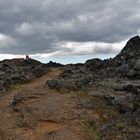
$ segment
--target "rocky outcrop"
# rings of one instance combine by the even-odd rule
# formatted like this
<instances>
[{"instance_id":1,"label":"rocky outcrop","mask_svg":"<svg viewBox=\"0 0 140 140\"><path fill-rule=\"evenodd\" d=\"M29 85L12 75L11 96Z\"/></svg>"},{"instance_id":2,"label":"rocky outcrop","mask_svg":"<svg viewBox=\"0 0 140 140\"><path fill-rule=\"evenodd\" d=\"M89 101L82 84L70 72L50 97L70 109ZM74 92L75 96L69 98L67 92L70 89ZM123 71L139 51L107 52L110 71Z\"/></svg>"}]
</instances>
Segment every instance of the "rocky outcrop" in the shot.
<instances>
[{"instance_id":1,"label":"rocky outcrop","mask_svg":"<svg viewBox=\"0 0 140 140\"><path fill-rule=\"evenodd\" d=\"M140 81L128 83L128 81L123 82L123 83L115 81L112 80L112 89L116 92L113 92L113 91L105 95L103 95L103 99L105 100L106 105L108 105L114 107L123 117L127 122L128 124L133 125L140 125L140 119L137 118L140 118L140 85ZM106 83L105 87L108 87ZM110 86L109 87L110 89Z\"/></svg>"},{"instance_id":2,"label":"rocky outcrop","mask_svg":"<svg viewBox=\"0 0 140 140\"><path fill-rule=\"evenodd\" d=\"M139 36L135 36L137 37L134 37L128 41L126 45L118 55L114 58L113 59L112 61L114 66L116 66L117 70L116 72L121 73L121 76L128 77L126 78L140 79L140 38Z\"/></svg>"},{"instance_id":3,"label":"rocky outcrop","mask_svg":"<svg viewBox=\"0 0 140 140\"><path fill-rule=\"evenodd\" d=\"M138 36L136 36L132 38L127 42L126 46L122 49L122 51L113 59L118 61L119 59L121 62L122 63L128 61L130 59L132 59L140 57L140 37Z\"/></svg>"},{"instance_id":4,"label":"rocky outcrop","mask_svg":"<svg viewBox=\"0 0 140 140\"><path fill-rule=\"evenodd\" d=\"M4 92L10 85L17 83L28 82L34 78L40 76L46 72L46 71L44 66L45 65L40 62L32 59L27 60L25 59L14 59L10 60L4 60L0 62L0 92Z\"/></svg>"}]
</instances>

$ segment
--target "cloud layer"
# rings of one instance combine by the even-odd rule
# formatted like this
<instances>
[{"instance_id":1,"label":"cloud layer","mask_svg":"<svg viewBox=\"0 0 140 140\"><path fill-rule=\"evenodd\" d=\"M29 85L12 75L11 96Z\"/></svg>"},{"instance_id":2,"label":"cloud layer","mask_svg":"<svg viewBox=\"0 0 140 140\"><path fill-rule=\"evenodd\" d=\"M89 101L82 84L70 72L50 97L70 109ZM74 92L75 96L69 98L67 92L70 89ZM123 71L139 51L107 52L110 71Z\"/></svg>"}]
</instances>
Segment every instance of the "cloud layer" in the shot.
<instances>
[{"instance_id":1,"label":"cloud layer","mask_svg":"<svg viewBox=\"0 0 140 140\"><path fill-rule=\"evenodd\" d=\"M52 0L24 0L0 0L0 54L15 54L19 55L32 54L36 55L39 54L70 55L80 55L103 54L114 54L118 52L122 47L122 41L126 40L134 35L139 34L140 30L140 0L134 0L136 1L128 0L75 0L58 0L60 1Z\"/></svg>"}]
</instances>

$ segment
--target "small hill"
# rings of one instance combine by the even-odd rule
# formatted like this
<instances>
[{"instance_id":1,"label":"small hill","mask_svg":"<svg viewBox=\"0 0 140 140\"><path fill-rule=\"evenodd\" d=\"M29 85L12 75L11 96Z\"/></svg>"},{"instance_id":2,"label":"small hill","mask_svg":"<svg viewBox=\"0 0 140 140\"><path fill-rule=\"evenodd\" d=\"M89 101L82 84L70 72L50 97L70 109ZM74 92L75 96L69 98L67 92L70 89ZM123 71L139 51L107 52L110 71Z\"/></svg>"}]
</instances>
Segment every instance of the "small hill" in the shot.
<instances>
[{"instance_id":1,"label":"small hill","mask_svg":"<svg viewBox=\"0 0 140 140\"><path fill-rule=\"evenodd\" d=\"M28 82L35 78L36 77L38 77L42 75L46 72L44 65L40 62L32 59L27 60L22 58L20 59L16 59L6 60L0 61L0 91L1 93L5 91L9 86L17 83L21 83Z\"/></svg>"}]
</instances>

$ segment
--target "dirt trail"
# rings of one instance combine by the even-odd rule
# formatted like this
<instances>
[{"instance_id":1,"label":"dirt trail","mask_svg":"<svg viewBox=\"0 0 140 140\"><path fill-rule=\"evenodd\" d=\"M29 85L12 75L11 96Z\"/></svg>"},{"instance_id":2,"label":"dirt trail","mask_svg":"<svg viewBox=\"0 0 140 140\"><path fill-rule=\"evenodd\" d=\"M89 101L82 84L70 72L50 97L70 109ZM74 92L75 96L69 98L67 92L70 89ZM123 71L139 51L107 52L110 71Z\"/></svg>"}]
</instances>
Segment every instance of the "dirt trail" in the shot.
<instances>
[{"instance_id":1,"label":"dirt trail","mask_svg":"<svg viewBox=\"0 0 140 140\"><path fill-rule=\"evenodd\" d=\"M36 92L37 89L42 88L47 80L52 79L58 76L61 72L61 70L57 68L53 69L51 69L48 73L39 78L36 79L29 83L16 85L14 88L15 88L14 90L10 91L7 92L5 96L4 94L1 98L0 96L0 108L5 108L9 106L13 100L13 97L18 93L26 91L27 94L27 90L29 92Z\"/></svg>"},{"instance_id":2,"label":"dirt trail","mask_svg":"<svg viewBox=\"0 0 140 140\"><path fill-rule=\"evenodd\" d=\"M19 84L12 88L0 98L0 140L61 140L88 140L93 138L98 139L99 134L98 130L95 125L86 127L91 121L95 123L102 123L106 122L110 124L111 118L118 118L118 120L121 120L117 114L116 110L115 110L110 107L106 107L103 101L96 96L99 89L86 90L74 91L75 92L63 90L60 92L49 88L49 87L45 86L45 82L50 79L57 77L62 71L61 69L57 68L53 68L41 77L36 79L29 83L23 84ZM16 94L17 104L12 104L12 103ZM92 92L92 96L90 95Z\"/></svg>"},{"instance_id":3,"label":"dirt trail","mask_svg":"<svg viewBox=\"0 0 140 140\"><path fill-rule=\"evenodd\" d=\"M58 140L83 140L83 129L87 120L87 118L95 118L96 120L94 109L89 109L88 104L96 103L80 92L80 96L76 92L66 91L61 92L54 90L50 89L49 87L45 86L45 82L50 79L57 77L62 71L58 68L52 68L48 73L41 77L32 81L32 82L20 85L16 85L15 87L0 98L0 140ZM13 100L16 94L19 100L16 105L12 105ZM93 106L98 109L98 104L97 106Z\"/></svg>"},{"instance_id":4,"label":"dirt trail","mask_svg":"<svg viewBox=\"0 0 140 140\"><path fill-rule=\"evenodd\" d=\"M43 93L47 91L46 90L44 87L47 80L57 77L61 72L62 71L58 68L53 68L55 69L50 69L50 71L46 74L39 78L32 81L32 82L20 85L20 84L15 86L11 91L9 90L6 94L1 97L0 98L0 136L0 140L3 140L12 139L12 135L10 137L7 135L11 135L12 130L13 130L13 125L15 125L14 127L16 127L17 123L19 120L15 117L21 116L17 113L13 113L13 111L10 106L11 106L14 96L20 93L28 94L31 93L35 93L38 91ZM47 122L40 122L35 129L31 131L30 129L24 128L15 128L15 132L16 134L17 132L17 137L21 135L22 136L27 140L38 139L37 137L39 137L45 133L46 131L50 131L55 130L62 128L62 126L61 125L54 122L50 122L45 121ZM8 134L5 134L5 130L6 132ZM13 139L16 139L15 136ZM17 120L17 122L16 123L16 118ZM19 138L22 139L22 138L23 137Z\"/></svg>"}]
</instances>

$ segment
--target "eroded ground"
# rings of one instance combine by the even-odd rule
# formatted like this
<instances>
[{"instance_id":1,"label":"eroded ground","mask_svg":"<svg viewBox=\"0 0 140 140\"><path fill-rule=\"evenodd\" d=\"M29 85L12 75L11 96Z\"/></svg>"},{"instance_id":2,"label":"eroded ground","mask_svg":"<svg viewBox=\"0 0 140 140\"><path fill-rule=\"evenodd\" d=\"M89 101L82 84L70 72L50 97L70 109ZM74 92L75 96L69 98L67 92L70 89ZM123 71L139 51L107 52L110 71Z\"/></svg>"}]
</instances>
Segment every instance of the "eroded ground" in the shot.
<instances>
[{"instance_id":1,"label":"eroded ground","mask_svg":"<svg viewBox=\"0 0 140 140\"><path fill-rule=\"evenodd\" d=\"M102 97L103 95L113 91L101 88L96 86L84 91L85 90L77 91L61 91L53 90L46 86L45 85L45 81L57 77L61 73L61 69L57 68L52 68L48 73L41 77L29 83L22 85L17 85L11 90L6 94L0 98L0 140L63 140L101 140L99 139L108 140L121 140L124 134L127 140L127 134L130 135L132 134L132 140L133 138L133 133L139 133L139 129L136 127L133 128L131 125L126 127L126 123L116 109L109 105L108 106Z\"/></svg>"}]
</instances>

